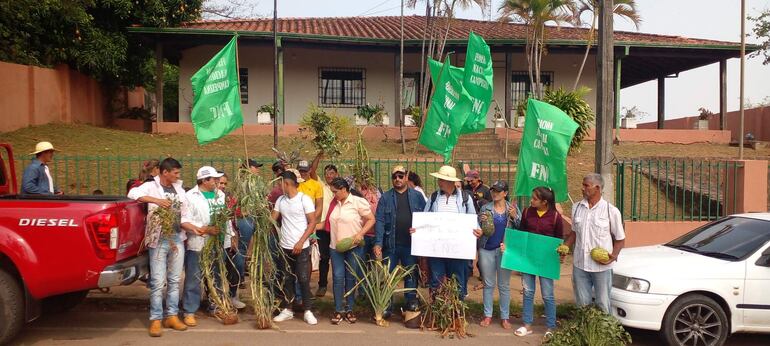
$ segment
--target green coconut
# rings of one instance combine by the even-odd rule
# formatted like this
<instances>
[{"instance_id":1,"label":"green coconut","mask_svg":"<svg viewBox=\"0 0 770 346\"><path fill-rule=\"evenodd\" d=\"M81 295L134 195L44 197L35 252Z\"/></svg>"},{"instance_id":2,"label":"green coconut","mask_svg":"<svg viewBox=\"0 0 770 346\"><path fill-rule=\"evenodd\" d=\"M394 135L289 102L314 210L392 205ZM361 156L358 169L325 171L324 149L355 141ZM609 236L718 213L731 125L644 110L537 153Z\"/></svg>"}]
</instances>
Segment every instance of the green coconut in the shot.
<instances>
[{"instance_id":1,"label":"green coconut","mask_svg":"<svg viewBox=\"0 0 770 346\"><path fill-rule=\"evenodd\" d=\"M562 244L555 250L561 255L565 255L569 254L570 250L570 248L564 244Z\"/></svg>"},{"instance_id":2,"label":"green coconut","mask_svg":"<svg viewBox=\"0 0 770 346\"><path fill-rule=\"evenodd\" d=\"M495 229L494 224L492 213L487 211L485 214L487 217L485 223L484 221L482 227L483 235L488 237L494 234Z\"/></svg>"},{"instance_id":3,"label":"green coconut","mask_svg":"<svg viewBox=\"0 0 770 346\"><path fill-rule=\"evenodd\" d=\"M610 257L609 258L609 253L607 250L600 247L597 247L591 250L591 258L598 262L603 263L609 261Z\"/></svg>"},{"instance_id":4,"label":"green coconut","mask_svg":"<svg viewBox=\"0 0 770 346\"><path fill-rule=\"evenodd\" d=\"M348 237L337 241L337 242L335 246L335 250L340 253L343 253L348 251L354 247L354 244L353 237Z\"/></svg>"}]
</instances>

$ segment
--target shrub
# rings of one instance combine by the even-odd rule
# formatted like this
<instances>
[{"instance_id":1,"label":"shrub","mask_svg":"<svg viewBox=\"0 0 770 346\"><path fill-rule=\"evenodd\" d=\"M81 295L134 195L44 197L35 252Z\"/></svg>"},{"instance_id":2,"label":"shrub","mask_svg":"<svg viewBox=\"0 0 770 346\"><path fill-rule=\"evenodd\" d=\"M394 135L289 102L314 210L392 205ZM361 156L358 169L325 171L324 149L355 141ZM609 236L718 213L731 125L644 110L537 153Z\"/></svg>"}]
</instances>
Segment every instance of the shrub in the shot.
<instances>
[{"instance_id":1,"label":"shrub","mask_svg":"<svg viewBox=\"0 0 770 346\"><path fill-rule=\"evenodd\" d=\"M352 131L352 127L348 118L340 116L335 113L329 113L324 109L315 105L311 104L300 123L300 131L310 138L314 146L325 153L334 160L343 152L349 148L350 138Z\"/></svg>"},{"instance_id":2,"label":"shrub","mask_svg":"<svg viewBox=\"0 0 770 346\"><path fill-rule=\"evenodd\" d=\"M605 346L626 345L632 342L631 337L614 317L592 306L578 308L575 312L573 318L569 320L556 330L550 338L543 343L544 345L565 346Z\"/></svg>"},{"instance_id":3,"label":"shrub","mask_svg":"<svg viewBox=\"0 0 770 346\"><path fill-rule=\"evenodd\" d=\"M381 104L372 105L368 103L366 105L360 106L357 109L356 115L366 120L368 125L378 125L382 124L383 118L386 114L384 106Z\"/></svg>"},{"instance_id":4,"label":"shrub","mask_svg":"<svg viewBox=\"0 0 770 346\"><path fill-rule=\"evenodd\" d=\"M570 145L570 154L580 150L580 147L583 141L588 135L590 129L595 120L595 114L588 103L583 97L591 90L586 87L582 87L574 91L566 91L562 88L545 90L543 101L559 108L572 118L578 125L576 132Z\"/></svg>"}]
</instances>

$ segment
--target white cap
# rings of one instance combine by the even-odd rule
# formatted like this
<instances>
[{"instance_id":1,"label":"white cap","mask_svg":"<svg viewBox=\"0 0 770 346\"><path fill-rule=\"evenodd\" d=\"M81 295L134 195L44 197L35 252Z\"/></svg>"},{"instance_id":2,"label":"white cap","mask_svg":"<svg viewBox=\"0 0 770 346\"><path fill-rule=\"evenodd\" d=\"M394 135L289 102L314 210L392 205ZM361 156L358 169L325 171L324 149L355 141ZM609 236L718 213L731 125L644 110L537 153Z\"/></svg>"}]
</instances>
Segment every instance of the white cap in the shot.
<instances>
[{"instance_id":1,"label":"white cap","mask_svg":"<svg viewBox=\"0 0 770 346\"><path fill-rule=\"evenodd\" d=\"M225 173L220 173L214 168L210 166L204 166L198 169L196 176L196 179L216 178L222 177Z\"/></svg>"}]
</instances>

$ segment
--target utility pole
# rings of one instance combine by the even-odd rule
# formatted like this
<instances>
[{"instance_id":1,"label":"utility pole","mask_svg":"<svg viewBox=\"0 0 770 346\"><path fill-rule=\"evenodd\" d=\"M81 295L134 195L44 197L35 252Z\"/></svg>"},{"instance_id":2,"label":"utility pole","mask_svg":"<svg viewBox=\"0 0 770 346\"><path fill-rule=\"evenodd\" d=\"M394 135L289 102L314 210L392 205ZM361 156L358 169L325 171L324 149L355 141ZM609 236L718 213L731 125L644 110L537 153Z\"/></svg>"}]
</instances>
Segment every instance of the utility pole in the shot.
<instances>
[{"instance_id":1,"label":"utility pole","mask_svg":"<svg viewBox=\"0 0 770 346\"><path fill-rule=\"evenodd\" d=\"M612 174L612 130L615 110L614 101L614 48L613 25L613 0L600 0L599 10L597 64L597 103L595 169L604 179L603 197L609 202L614 203L614 194Z\"/></svg>"},{"instance_id":2,"label":"utility pole","mask_svg":"<svg viewBox=\"0 0 770 346\"><path fill-rule=\"evenodd\" d=\"M746 68L746 0L741 0L741 107L741 129L738 135L738 159L743 160L743 140L745 128L744 127L743 107L744 87L744 72Z\"/></svg>"},{"instance_id":3,"label":"utility pole","mask_svg":"<svg viewBox=\"0 0 770 346\"><path fill-rule=\"evenodd\" d=\"M277 33L278 29L277 14L277 0L274 0L273 32L274 44L274 72L273 99L273 107L274 112L273 117L273 132L274 136L273 147L277 149L278 147L278 116L279 112L278 95L278 46Z\"/></svg>"},{"instance_id":4,"label":"utility pole","mask_svg":"<svg viewBox=\"0 0 770 346\"><path fill-rule=\"evenodd\" d=\"M400 45L399 68L399 75L398 96L398 108L396 111L399 116L399 129L400 133L402 154L406 154L404 131L404 126L405 116L403 110L403 82L404 50L404 0L401 0L400 32Z\"/></svg>"}]
</instances>

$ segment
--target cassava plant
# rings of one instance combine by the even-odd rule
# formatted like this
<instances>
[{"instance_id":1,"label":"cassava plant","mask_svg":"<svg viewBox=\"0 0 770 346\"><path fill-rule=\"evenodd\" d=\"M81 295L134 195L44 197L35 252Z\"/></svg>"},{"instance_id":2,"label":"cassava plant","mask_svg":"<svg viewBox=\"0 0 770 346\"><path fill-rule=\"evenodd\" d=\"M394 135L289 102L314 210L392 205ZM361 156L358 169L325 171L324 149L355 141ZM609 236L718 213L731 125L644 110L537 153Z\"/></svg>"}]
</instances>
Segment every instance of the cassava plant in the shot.
<instances>
[{"instance_id":1,"label":"cassava plant","mask_svg":"<svg viewBox=\"0 0 770 346\"><path fill-rule=\"evenodd\" d=\"M367 264L356 255L355 259L359 268L366 268L364 273L360 274L349 264L346 265L356 279L357 283L345 296L353 294L361 287L374 312L375 323L379 326L387 327L389 323L383 317L392 300L393 296L397 293L412 291L418 291L413 288L398 288L402 281L416 270L415 266L404 267L400 265L395 266L391 271L389 261L373 260Z\"/></svg>"},{"instance_id":2,"label":"cassava plant","mask_svg":"<svg viewBox=\"0 0 770 346\"><path fill-rule=\"evenodd\" d=\"M232 195L236 200L236 207L240 209L242 216L251 220L254 224L255 231L252 240L252 248L249 265L250 290L255 317L256 329L268 329L273 327L272 314L278 307L276 303L276 293L282 291L281 280L276 280L279 270L280 263L286 263L281 256L285 256L283 252L273 248L269 245L275 242L275 235L274 230L277 226L271 217L271 210L267 197L272 182L266 181L260 176L253 173L246 169L241 169L236 176L231 186Z\"/></svg>"},{"instance_id":3,"label":"cassava plant","mask_svg":"<svg viewBox=\"0 0 770 346\"><path fill-rule=\"evenodd\" d=\"M334 161L339 156L348 149L349 137L352 132L352 127L348 118L340 116L335 113L329 113L324 109L315 105L311 104L309 108L300 123L300 131L304 136L308 137L316 148L322 151Z\"/></svg>"},{"instance_id":4,"label":"cassava plant","mask_svg":"<svg viewBox=\"0 0 770 346\"><path fill-rule=\"evenodd\" d=\"M470 335L467 330L468 324L466 318L467 305L460 298L460 286L455 276L445 280L434 293L431 303L428 305L425 313L422 317L421 328L429 330L435 330L439 332L442 337L451 336L459 338L464 338Z\"/></svg>"},{"instance_id":5,"label":"cassava plant","mask_svg":"<svg viewBox=\"0 0 770 346\"><path fill-rule=\"evenodd\" d=\"M171 204L170 208L157 207L150 213L148 222L154 227L148 229L160 229L160 233L156 235L150 234L146 234L143 246L154 241L156 236L160 239L171 239L176 235L180 221L180 216L181 202L177 199L168 199ZM175 246L173 246L172 251L176 252L177 250ZM171 242L172 245L175 242Z\"/></svg>"},{"instance_id":6,"label":"cassava plant","mask_svg":"<svg viewBox=\"0 0 770 346\"><path fill-rule=\"evenodd\" d=\"M571 143L569 153L579 152L582 143L589 133L591 127L595 120L595 114L588 103L585 98L590 89L586 87L581 87L574 91L565 91L563 88L546 90L543 101L555 106L563 111L577 123L578 127Z\"/></svg>"}]
</instances>

